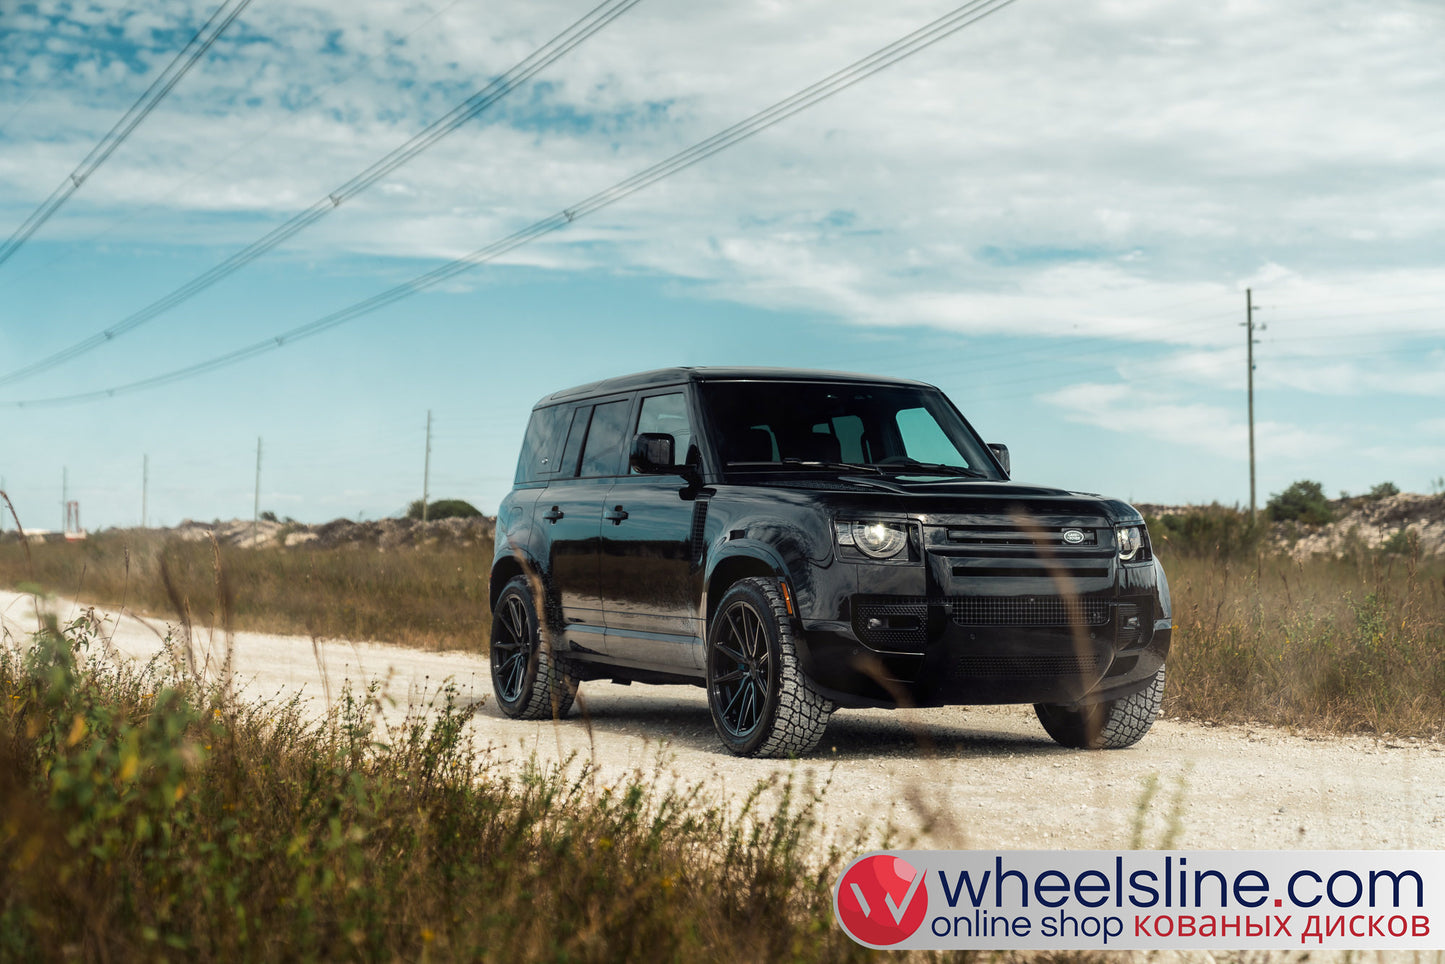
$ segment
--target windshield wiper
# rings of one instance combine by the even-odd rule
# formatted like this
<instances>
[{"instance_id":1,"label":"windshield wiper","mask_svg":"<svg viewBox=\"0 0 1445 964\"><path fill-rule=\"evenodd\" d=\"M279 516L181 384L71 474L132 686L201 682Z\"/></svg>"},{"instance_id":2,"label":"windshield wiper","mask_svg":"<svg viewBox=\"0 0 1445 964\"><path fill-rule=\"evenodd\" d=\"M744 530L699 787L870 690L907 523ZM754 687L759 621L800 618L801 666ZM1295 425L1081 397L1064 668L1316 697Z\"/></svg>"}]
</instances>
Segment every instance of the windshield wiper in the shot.
<instances>
[{"instance_id":1,"label":"windshield wiper","mask_svg":"<svg viewBox=\"0 0 1445 964\"><path fill-rule=\"evenodd\" d=\"M930 474L974 478L988 478L984 473L961 466L924 462L905 457L898 457L882 463L876 463L871 466L881 473L910 474Z\"/></svg>"},{"instance_id":2,"label":"windshield wiper","mask_svg":"<svg viewBox=\"0 0 1445 964\"><path fill-rule=\"evenodd\" d=\"M726 463L730 467L751 467L772 466L799 467L811 469L823 469L853 473L860 472L882 475L884 471L877 465L803 459L788 457L780 460L756 461L736 461Z\"/></svg>"}]
</instances>

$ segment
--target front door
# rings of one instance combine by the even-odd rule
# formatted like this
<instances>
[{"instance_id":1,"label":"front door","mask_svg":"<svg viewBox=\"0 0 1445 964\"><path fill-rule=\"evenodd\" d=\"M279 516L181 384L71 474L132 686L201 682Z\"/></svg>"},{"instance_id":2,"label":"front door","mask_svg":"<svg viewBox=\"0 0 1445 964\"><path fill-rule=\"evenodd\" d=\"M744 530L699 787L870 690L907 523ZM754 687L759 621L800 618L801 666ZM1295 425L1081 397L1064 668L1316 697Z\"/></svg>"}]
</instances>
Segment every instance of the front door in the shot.
<instances>
[{"instance_id":1,"label":"front door","mask_svg":"<svg viewBox=\"0 0 1445 964\"><path fill-rule=\"evenodd\" d=\"M698 611L702 592L702 573L693 536L694 524L707 505L681 474L645 475L634 473L616 479L605 499L601 537L600 585L606 613L609 653L632 664L667 669L696 670L702 668L701 641L703 633ZM684 393L676 389L642 396L629 438L642 431L672 435L676 462L685 461L693 440Z\"/></svg>"}]
</instances>

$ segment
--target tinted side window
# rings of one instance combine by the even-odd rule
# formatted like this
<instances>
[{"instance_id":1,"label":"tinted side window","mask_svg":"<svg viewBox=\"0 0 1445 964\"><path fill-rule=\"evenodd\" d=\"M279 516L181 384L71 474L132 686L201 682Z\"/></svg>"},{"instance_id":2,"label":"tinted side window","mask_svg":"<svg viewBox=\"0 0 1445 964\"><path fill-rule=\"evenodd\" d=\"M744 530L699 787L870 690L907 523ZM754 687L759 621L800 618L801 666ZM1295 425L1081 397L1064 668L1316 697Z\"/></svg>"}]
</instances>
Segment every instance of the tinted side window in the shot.
<instances>
[{"instance_id":1,"label":"tinted side window","mask_svg":"<svg viewBox=\"0 0 1445 964\"><path fill-rule=\"evenodd\" d=\"M533 411L525 434L515 476L515 483L530 482L548 478L559 470L558 453L568 422L569 407L562 405Z\"/></svg>"},{"instance_id":2,"label":"tinted side window","mask_svg":"<svg viewBox=\"0 0 1445 964\"><path fill-rule=\"evenodd\" d=\"M617 476L622 460L624 443L630 400L620 400L597 405L594 409L584 448L580 476Z\"/></svg>"},{"instance_id":3,"label":"tinted side window","mask_svg":"<svg viewBox=\"0 0 1445 964\"><path fill-rule=\"evenodd\" d=\"M692 442L692 433L688 417L685 397L681 392L647 397L642 400L636 431L640 433L657 433L671 435L674 445L674 461L681 462L685 460Z\"/></svg>"},{"instance_id":4,"label":"tinted side window","mask_svg":"<svg viewBox=\"0 0 1445 964\"><path fill-rule=\"evenodd\" d=\"M558 472L559 477L572 477L576 475L582 448L593 406L585 405L577 408L573 417Z\"/></svg>"}]
</instances>

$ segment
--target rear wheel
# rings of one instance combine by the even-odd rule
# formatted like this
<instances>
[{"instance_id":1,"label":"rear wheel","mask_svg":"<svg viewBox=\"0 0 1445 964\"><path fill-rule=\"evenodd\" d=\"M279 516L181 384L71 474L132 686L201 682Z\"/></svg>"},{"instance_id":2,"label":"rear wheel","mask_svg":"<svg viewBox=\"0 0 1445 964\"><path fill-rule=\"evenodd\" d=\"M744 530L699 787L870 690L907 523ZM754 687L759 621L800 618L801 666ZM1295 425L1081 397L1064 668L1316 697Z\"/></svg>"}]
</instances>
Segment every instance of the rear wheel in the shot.
<instances>
[{"instance_id":1,"label":"rear wheel","mask_svg":"<svg viewBox=\"0 0 1445 964\"><path fill-rule=\"evenodd\" d=\"M722 598L709 629L707 652L707 689L714 726L727 748L740 756L778 757L810 753L821 740L834 705L819 693L800 667L791 624L778 582L773 578L749 577L734 584Z\"/></svg>"},{"instance_id":2,"label":"rear wheel","mask_svg":"<svg viewBox=\"0 0 1445 964\"><path fill-rule=\"evenodd\" d=\"M575 694L575 682L569 680L551 650L550 641L543 637L530 583L524 576L515 576L504 588L494 608L492 625L490 662L494 694L501 709L510 717L522 719L561 718L570 710Z\"/></svg>"},{"instance_id":3,"label":"rear wheel","mask_svg":"<svg viewBox=\"0 0 1445 964\"><path fill-rule=\"evenodd\" d=\"M1077 707L1054 704L1035 704L1035 711L1044 728L1057 743L1070 748L1115 749L1134 745L1146 734L1159 714L1165 685L1166 671L1162 666L1146 688L1123 698Z\"/></svg>"}]
</instances>

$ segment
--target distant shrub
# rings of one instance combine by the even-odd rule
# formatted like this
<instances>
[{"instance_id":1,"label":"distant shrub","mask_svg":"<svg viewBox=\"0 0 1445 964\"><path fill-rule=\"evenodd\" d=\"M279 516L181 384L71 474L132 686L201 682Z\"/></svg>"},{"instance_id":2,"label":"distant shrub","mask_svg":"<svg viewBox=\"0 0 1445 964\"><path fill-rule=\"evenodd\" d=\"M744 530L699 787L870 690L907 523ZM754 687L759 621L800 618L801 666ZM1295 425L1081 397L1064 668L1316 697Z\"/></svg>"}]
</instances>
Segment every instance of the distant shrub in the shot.
<instances>
[{"instance_id":1,"label":"distant shrub","mask_svg":"<svg viewBox=\"0 0 1445 964\"><path fill-rule=\"evenodd\" d=\"M426 506L426 516L429 521L449 518L469 518L481 516L480 510L464 500L456 499L442 499L428 502ZM421 500L415 500L409 506L406 518L419 521L423 514L423 504Z\"/></svg>"},{"instance_id":2,"label":"distant shrub","mask_svg":"<svg viewBox=\"0 0 1445 964\"><path fill-rule=\"evenodd\" d=\"M1270 521L1281 522L1294 521L1314 525L1323 525L1333 520L1333 512L1320 482L1301 480L1292 484L1282 492L1272 496L1267 504L1267 513Z\"/></svg>"},{"instance_id":3,"label":"distant shrub","mask_svg":"<svg viewBox=\"0 0 1445 964\"><path fill-rule=\"evenodd\" d=\"M1253 554L1258 549L1262 536L1263 528L1251 520L1248 512L1215 503L1208 506L1192 507L1182 512L1146 519L1152 545L1159 551L1193 557L1210 557L1237 558Z\"/></svg>"},{"instance_id":4,"label":"distant shrub","mask_svg":"<svg viewBox=\"0 0 1445 964\"><path fill-rule=\"evenodd\" d=\"M1403 528L1393 533L1380 547L1383 553L1413 556L1418 555L1420 547L1420 539L1418 533L1409 529Z\"/></svg>"},{"instance_id":5,"label":"distant shrub","mask_svg":"<svg viewBox=\"0 0 1445 964\"><path fill-rule=\"evenodd\" d=\"M1376 485L1370 490L1367 497L1373 501L1378 501L1387 497L1398 495L1401 491L1394 483L1386 481Z\"/></svg>"}]
</instances>

